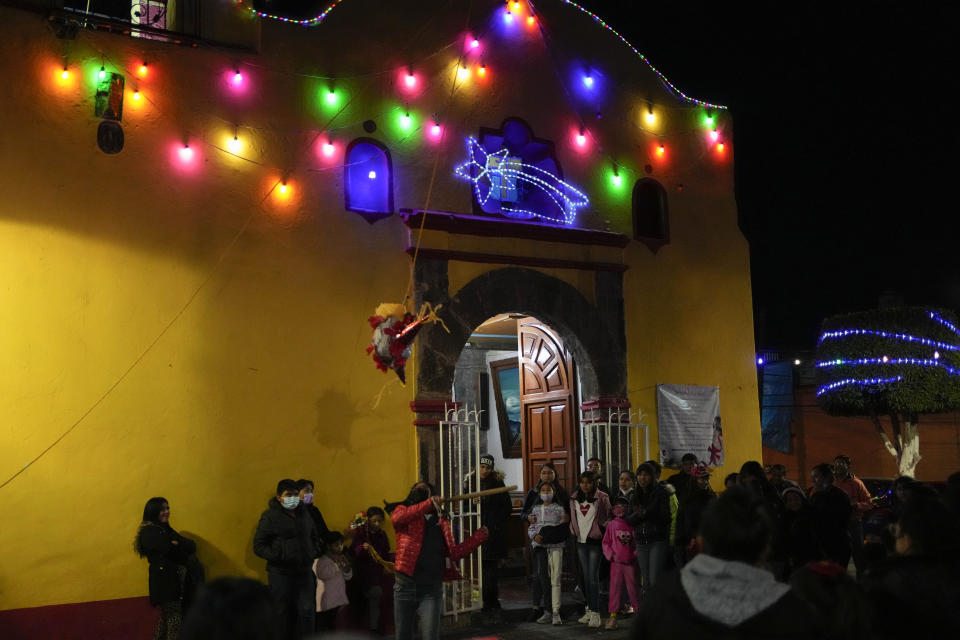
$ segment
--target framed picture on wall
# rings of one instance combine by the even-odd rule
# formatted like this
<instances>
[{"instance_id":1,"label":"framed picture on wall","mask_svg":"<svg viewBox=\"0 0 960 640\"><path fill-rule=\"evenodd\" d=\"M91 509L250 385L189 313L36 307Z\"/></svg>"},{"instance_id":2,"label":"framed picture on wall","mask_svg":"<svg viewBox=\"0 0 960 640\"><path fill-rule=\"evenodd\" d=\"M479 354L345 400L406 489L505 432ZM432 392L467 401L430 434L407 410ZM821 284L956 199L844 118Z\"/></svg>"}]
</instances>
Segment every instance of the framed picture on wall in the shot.
<instances>
[{"instance_id":1,"label":"framed picture on wall","mask_svg":"<svg viewBox=\"0 0 960 640\"><path fill-rule=\"evenodd\" d=\"M502 448L504 458L522 458L521 409L521 403L519 383L519 366L517 356L505 359L489 362L490 372L492 377L495 403L500 432Z\"/></svg>"}]
</instances>

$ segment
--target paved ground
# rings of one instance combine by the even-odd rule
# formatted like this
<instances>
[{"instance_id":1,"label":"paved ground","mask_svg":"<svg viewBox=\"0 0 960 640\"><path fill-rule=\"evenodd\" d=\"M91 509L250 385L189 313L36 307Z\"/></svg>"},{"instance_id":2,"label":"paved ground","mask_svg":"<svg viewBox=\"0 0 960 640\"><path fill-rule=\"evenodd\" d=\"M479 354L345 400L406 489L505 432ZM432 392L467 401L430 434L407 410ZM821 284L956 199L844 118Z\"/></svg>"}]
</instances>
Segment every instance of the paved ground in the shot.
<instances>
[{"instance_id":1,"label":"paved ground","mask_svg":"<svg viewBox=\"0 0 960 640\"><path fill-rule=\"evenodd\" d=\"M617 629L609 631L602 629L592 629L576 622L576 615L570 615L561 626L556 626L522 622L506 622L496 625L475 624L465 628L448 631L441 636L446 640L453 640L479 638L497 638L505 640L571 640L575 638L590 638L608 640L625 640L629 635L630 617L623 619Z\"/></svg>"},{"instance_id":2,"label":"paved ground","mask_svg":"<svg viewBox=\"0 0 960 640\"><path fill-rule=\"evenodd\" d=\"M632 620L632 616L618 618L619 627L615 630L593 629L576 622L582 611L581 601L577 595L564 591L561 612L565 623L560 626L525 621L531 609L528 585L521 580L512 579L501 582L501 602L503 609L500 623L491 623L479 614L474 614L470 620L448 621L450 625L442 633L443 640L465 640L475 638L499 638L505 640L572 640L576 638L592 638L596 640L626 640Z\"/></svg>"}]
</instances>

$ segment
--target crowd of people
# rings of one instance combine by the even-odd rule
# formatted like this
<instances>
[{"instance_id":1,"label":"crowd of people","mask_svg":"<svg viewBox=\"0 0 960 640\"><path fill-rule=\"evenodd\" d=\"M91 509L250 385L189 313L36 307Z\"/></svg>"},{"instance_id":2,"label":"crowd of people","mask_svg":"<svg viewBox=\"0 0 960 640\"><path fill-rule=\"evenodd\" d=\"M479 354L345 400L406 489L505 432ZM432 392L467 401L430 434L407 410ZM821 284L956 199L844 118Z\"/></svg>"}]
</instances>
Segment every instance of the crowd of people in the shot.
<instances>
[{"instance_id":1,"label":"crowd of people","mask_svg":"<svg viewBox=\"0 0 960 640\"><path fill-rule=\"evenodd\" d=\"M527 491L520 514L526 525L532 570L530 621L558 626L565 622L561 604L563 567L573 566L584 609L577 621L591 628L615 629L624 614L635 614L631 629L636 638L680 638L688 632L716 633L722 637L857 639L923 637L926 630L960 629L960 472L949 477L944 494L904 476L891 487L887 522L864 535L863 520L875 503L844 454L812 468L809 489L788 479L784 465L763 466L752 460L727 477L719 497L710 486L710 468L687 453L678 472L661 481L661 465L651 460L619 473L612 489L604 483L603 462L593 457L573 488L565 489L552 463L542 465L536 484ZM384 628L380 603L391 572L396 640L412 640L417 621L423 640L439 637L443 582L457 577L454 563L483 545L483 622L499 622L499 566L506 553L505 531L513 508L492 456L483 455L478 468L481 527L458 543L450 526L449 502L425 482L415 483L404 500L370 508L352 524L348 548L342 532L329 529L315 503L311 480L281 480L259 521L253 541L254 553L265 560L269 586L239 578L221 578L202 587L203 569L196 557L196 545L170 527L170 506L163 497L148 500L133 547L149 561L150 601L161 611L154 639L233 638L300 638L337 629L338 611L349 602L347 581L368 632L378 635ZM383 524L389 516L396 536L396 552L392 554ZM216 616L232 620L218 627Z\"/></svg>"}]
</instances>

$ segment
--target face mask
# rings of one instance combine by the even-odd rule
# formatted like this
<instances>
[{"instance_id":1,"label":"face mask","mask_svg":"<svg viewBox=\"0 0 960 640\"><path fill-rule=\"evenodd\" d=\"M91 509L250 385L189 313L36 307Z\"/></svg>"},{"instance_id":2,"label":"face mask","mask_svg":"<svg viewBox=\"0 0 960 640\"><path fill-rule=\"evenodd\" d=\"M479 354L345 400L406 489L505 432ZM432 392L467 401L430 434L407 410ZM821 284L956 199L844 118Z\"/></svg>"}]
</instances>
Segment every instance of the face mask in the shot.
<instances>
[{"instance_id":1,"label":"face mask","mask_svg":"<svg viewBox=\"0 0 960 640\"><path fill-rule=\"evenodd\" d=\"M617 506L613 508L612 512L615 517L623 517L625 513L625 508L622 506Z\"/></svg>"},{"instance_id":2,"label":"face mask","mask_svg":"<svg viewBox=\"0 0 960 640\"><path fill-rule=\"evenodd\" d=\"M313 493L305 493L302 499L303 503L308 505L312 504L314 495Z\"/></svg>"},{"instance_id":3,"label":"face mask","mask_svg":"<svg viewBox=\"0 0 960 640\"><path fill-rule=\"evenodd\" d=\"M540 493L540 497L543 503L548 503L552 502L553 498L553 494L551 493Z\"/></svg>"},{"instance_id":4,"label":"face mask","mask_svg":"<svg viewBox=\"0 0 960 640\"><path fill-rule=\"evenodd\" d=\"M290 496L286 497L283 497L282 500L283 507L286 509L291 510L295 509L299 504L300 500L299 496Z\"/></svg>"}]
</instances>

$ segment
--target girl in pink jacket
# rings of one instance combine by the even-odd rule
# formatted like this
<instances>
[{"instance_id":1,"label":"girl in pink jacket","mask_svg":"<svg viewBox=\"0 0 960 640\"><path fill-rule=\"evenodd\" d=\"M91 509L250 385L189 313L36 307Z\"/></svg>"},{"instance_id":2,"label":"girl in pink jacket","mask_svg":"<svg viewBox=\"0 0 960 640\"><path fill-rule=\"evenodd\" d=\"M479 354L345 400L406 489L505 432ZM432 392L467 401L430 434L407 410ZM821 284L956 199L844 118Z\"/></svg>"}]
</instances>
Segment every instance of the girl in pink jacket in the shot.
<instances>
[{"instance_id":1,"label":"girl in pink jacket","mask_svg":"<svg viewBox=\"0 0 960 640\"><path fill-rule=\"evenodd\" d=\"M631 604L636 612L640 609L636 588L636 547L633 535L633 528L623 520L628 508L628 503L625 498L620 497L615 500L612 512L614 517L607 526L602 542L602 547L604 555L610 563L610 583L608 607L610 614L605 626L606 629L613 629L617 627L616 617L621 601L621 587L625 583Z\"/></svg>"}]
</instances>

